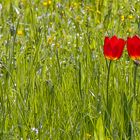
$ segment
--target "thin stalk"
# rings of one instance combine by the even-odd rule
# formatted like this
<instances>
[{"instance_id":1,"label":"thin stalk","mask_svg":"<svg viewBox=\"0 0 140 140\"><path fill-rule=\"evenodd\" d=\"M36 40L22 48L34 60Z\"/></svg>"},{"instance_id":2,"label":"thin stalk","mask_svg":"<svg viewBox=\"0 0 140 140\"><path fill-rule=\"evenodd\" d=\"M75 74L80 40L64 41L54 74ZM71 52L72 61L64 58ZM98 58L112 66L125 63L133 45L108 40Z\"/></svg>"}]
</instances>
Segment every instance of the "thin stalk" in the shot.
<instances>
[{"instance_id":1,"label":"thin stalk","mask_svg":"<svg viewBox=\"0 0 140 140\"><path fill-rule=\"evenodd\" d=\"M108 93L109 89L109 83L110 71L111 61L112 63L111 59L108 66L108 70L107 81L107 100L106 98L107 110L108 108L108 98L109 94L108 96L109 92Z\"/></svg>"},{"instance_id":2,"label":"thin stalk","mask_svg":"<svg viewBox=\"0 0 140 140\"><path fill-rule=\"evenodd\" d=\"M133 83L134 91L133 90L134 96L133 96L135 99L136 95L136 80L137 72L138 64L134 63L134 79Z\"/></svg>"},{"instance_id":3,"label":"thin stalk","mask_svg":"<svg viewBox=\"0 0 140 140\"><path fill-rule=\"evenodd\" d=\"M109 129L110 119L109 105L109 82L110 76L110 72L111 62L113 61L110 60L108 65L107 66L108 71L107 78L107 83L106 96L106 106L105 119L106 129L105 130L105 134L107 134L107 130Z\"/></svg>"},{"instance_id":4,"label":"thin stalk","mask_svg":"<svg viewBox=\"0 0 140 140\"><path fill-rule=\"evenodd\" d=\"M132 111L132 107L135 101L136 97L136 79L138 66L137 62L134 61L134 72L133 85L133 95L131 105L131 109ZM130 140L134 138L134 133L132 121L133 119L132 120L132 115L133 113L130 114L129 128L128 136L129 138L128 139Z\"/></svg>"},{"instance_id":5,"label":"thin stalk","mask_svg":"<svg viewBox=\"0 0 140 140\"><path fill-rule=\"evenodd\" d=\"M58 76L58 82L59 80L61 85L62 83L62 78L61 67L59 57L58 49L56 49L56 55L58 67L58 73L59 71Z\"/></svg>"},{"instance_id":6,"label":"thin stalk","mask_svg":"<svg viewBox=\"0 0 140 140\"><path fill-rule=\"evenodd\" d=\"M81 83L81 64L79 60L79 88L81 99L82 97L82 89L81 86L82 88Z\"/></svg>"}]
</instances>

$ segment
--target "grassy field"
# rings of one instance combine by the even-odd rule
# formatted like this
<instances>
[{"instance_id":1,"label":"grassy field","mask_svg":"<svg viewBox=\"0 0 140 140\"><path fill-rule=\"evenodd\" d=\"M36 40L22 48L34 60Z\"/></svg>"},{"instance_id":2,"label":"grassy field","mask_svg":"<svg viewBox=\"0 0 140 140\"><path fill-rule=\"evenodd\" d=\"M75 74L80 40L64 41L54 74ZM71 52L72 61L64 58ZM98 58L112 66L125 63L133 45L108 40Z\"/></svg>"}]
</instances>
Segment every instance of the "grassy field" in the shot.
<instances>
[{"instance_id":1,"label":"grassy field","mask_svg":"<svg viewBox=\"0 0 140 140\"><path fill-rule=\"evenodd\" d=\"M111 67L108 91L109 97L109 106L106 108L107 86L107 72L108 74L107 64L109 61L105 59L103 51L104 40L105 36L111 36L116 35L125 39L129 36L140 35L140 0L60 0L50 0L46 1L36 0L0 0L0 140L140 140L140 90L139 86L140 80L140 68L138 67L137 72L136 83L134 80L134 72L135 66L133 62L129 57L125 47L122 58L112 62ZM134 86L136 86L136 99L133 98L134 90Z\"/></svg>"}]
</instances>

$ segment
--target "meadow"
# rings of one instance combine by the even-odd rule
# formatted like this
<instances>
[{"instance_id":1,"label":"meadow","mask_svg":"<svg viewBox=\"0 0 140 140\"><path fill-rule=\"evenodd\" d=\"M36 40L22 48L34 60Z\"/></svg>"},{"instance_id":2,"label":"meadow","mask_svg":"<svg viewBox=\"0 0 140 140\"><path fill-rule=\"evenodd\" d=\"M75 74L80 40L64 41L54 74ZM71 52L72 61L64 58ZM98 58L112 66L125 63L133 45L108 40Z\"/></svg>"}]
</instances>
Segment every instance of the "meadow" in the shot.
<instances>
[{"instance_id":1,"label":"meadow","mask_svg":"<svg viewBox=\"0 0 140 140\"><path fill-rule=\"evenodd\" d=\"M135 65L132 59L130 59L126 50L126 45L121 59L112 61L110 69L110 77L108 85L108 106L106 106L107 92L107 78L109 61L104 57L103 48L105 36L111 36L116 35L126 40L128 36L140 35L140 0L48 0L44 1L40 0L0 0L0 140L140 140L140 90L139 86L140 80L140 69L138 65L136 78L134 75L135 71ZM133 98L134 90L136 91L136 99Z\"/></svg>"}]
</instances>

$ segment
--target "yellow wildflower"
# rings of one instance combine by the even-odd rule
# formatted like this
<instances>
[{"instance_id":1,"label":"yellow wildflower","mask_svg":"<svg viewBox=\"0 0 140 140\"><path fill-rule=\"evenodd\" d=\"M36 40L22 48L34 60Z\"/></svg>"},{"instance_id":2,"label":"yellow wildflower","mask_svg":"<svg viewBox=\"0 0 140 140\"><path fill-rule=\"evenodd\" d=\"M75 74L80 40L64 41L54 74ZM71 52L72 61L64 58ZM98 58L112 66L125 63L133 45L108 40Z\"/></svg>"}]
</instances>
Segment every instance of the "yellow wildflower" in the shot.
<instances>
[{"instance_id":1,"label":"yellow wildflower","mask_svg":"<svg viewBox=\"0 0 140 140\"><path fill-rule=\"evenodd\" d=\"M64 11L60 12L63 14L64 14Z\"/></svg>"},{"instance_id":2,"label":"yellow wildflower","mask_svg":"<svg viewBox=\"0 0 140 140\"><path fill-rule=\"evenodd\" d=\"M51 44L53 40L53 37L48 37L47 41L49 45L50 44Z\"/></svg>"},{"instance_id":3,"label":"yellow wildflower","mask_svg":"<svg viewBox=\"0 0 140 140\"><path fill-rule=\"evenodd\" d=\"M43 6L47 6L48 4L45 0L43 3Z\"/></svg>"},{"instance_id":4,"label":"yellow wildflower","mask_svg":"<svg viewBox=\"0 0 140 140\"><path fill-rule=\"evenodd\" d=\"M132 32L132 28L130 28L129 27L128 32Z\"/></svg>"},{"instance_id":5,"label":"yellow wildflower","mask_svg":"<svg viewBox=\"0 0 140 140\"><path fill-rule=\"evenodd\" d=\"M74 5L75 8L77 5L76 1L73 5Z\"/></svg>"},{"instance_id":6,"label":"yellow wildflower","mask_svg":"<svg viewBox=\"0 0 140 140\"><path fill-rule=\"evenodd\" d=\"M48 1L49 6L52 2L51 0L48 0Z\"/></svg>"},{"instance_id":7,"label":"yellow wildflower","mask_svg":"<svg viewBox=\"0 0 140 140\"><path fill-rule=\"evenodd\" d=\"M125 19L124 15L121 16L121 21L124 21Z\"/></svg>"},{"instance_id":8,"label":"yellow wildflower","mask_svg":"<svg viewBox=\"0 0 140 140\"><path fill-rule=\"evenodd\" d=\"M18 30L17 33L19 35L23 35L23 31L22 30Z\"/></svg>"},{"instance_id":9,"label":"yellow wildflower","mask_svg":"<svg viewBox=\"0 0 140 140\"><path fill-rule=\"evenodd\" d=\"M131 15L128 16L129 19L133 19L133 16Z\"/></svg>"},{"instance_id":10,"label":"yellow wildflower","mask_svg":"<svg viewBox=\"0 0 140 140\"><path fill-rule=\"evenodd\" d=\"M61 11L61 16L64 17L65 16L65 12L63 11Z\"/></svg>"},{"instance_id":11,"label":"yellow wildflower","mask_svg":"<svg viewBox=\"0 0 140 140\"><path fill-rule=\"evenodd\" d=\"M78 7L78 3L74 2L74 4L72 1L71 8L77 8Z\"/></svg>"},{"instance_id":12,"label":"yellow wildflower","mask_svg":"<svg viewBox=\"0 0 140 140\"><path fill-rule=\"evenodd\" d=\"M52 24L54 23L50 22L50 26L54 25Z\"/></svg>"},{"instance_id":13,"label":"yellow wildflower","mask_svg":"<svg viewBox=\"0 0 140 140\"><path fill-rule=\"evenodd\" d=\"M100 24L101 23L100 20L97 20L97 24Z\"/></svg>"},{"instance_id":14,"label":"yellow wildflower","mask_svg":"<svg viewBox=\"0 0 140 140\"><path fill-rule=\"evenodd\" d=\"M43 6L46 6L44 7L51 5L52 1L50 0L45 1L43 2Z\"/></svg>"}]
</instances>

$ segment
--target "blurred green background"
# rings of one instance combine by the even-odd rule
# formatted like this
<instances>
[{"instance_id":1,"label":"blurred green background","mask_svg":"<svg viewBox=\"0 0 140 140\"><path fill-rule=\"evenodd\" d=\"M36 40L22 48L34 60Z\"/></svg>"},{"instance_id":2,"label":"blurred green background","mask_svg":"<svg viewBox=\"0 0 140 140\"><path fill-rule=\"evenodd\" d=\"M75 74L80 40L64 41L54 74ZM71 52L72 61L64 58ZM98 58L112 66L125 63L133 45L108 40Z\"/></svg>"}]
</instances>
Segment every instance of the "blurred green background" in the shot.
<instances>
[{"instance_id":1,"label":"blurred green background","mask_svg":"<svg viewBox=\"0 0 140 140\"><path fill-rule=\"evenodd\" d=\"M132 102L133 94L133 78L134 66L133 61L129 58L125 47L121 60L113 61L111 67L109 86L109 107L107 111L110 112L110 127L106 128L106 121L105 117L106 107L105 103L106 99L107 67L103 52L104 37L116 35L125 39L129 36L140 35L140 0L48 0L44 1L38 0L0 0L0 140L30 140L34 139L49 140L105 140L140 140L140 93L139 84L140 80L139 67L137 72L136 89L137 99ZM130 125L132 126L130 131Z\"/></svg>"}]
</instances>

